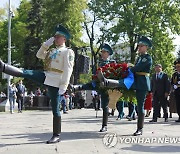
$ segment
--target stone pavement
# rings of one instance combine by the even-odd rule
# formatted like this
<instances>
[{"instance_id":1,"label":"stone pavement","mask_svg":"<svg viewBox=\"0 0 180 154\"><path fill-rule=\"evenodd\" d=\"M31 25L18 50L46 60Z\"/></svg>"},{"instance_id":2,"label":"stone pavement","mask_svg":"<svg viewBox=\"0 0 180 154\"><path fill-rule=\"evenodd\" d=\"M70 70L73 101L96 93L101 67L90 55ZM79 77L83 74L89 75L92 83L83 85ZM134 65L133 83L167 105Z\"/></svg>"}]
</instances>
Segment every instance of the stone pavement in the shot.
<instances>
[{"instance_id":1,"label":"stone pavement","mask_svg":"<svg viewBox=\"0 0 180 154\"><path fill-rule=\"evenodd\" d=\"M168 120L170 122L165 123L163 118L159 119L157 123L151 123L147 122L152 118L150 117L145 119L144 132L142 136L138 137L131 137L132 133L136 130L136 120L132 121L126 120L128 119L116 120L117 115L117 111L115 112L115 116L109 118L108 133L102 133L98 132L101 126L102 115L102 111L98 111L98 116L96 119L96 112L92 109L75 109L70 111L69 110L69 114L62 114L62 127L61 142L54 144L45 144L46 140L50 138L52 134L52 115L51 111L25 111L22 113L17 113L11 114L7 112L6 113L0 112L0 154L97 154L113 154L128 153L132 154L137 153L180 153L180 124L173 121L177 119L177 114L173 114L173 118ZM125 109L125 113L127 113L127 109Z\"/></svg>"}]
</instances>

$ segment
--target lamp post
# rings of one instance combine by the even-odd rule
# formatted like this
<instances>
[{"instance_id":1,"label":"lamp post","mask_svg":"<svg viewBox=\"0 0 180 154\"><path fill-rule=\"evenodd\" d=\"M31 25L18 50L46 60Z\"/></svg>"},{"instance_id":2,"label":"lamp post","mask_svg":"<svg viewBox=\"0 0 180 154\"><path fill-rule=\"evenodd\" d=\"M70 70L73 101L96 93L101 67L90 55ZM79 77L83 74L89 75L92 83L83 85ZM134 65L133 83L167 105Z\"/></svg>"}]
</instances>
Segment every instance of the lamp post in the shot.
<instances>
[{"instance_id":1,"label":"lamp post","mask_svg":"<svg viewBox=\"0 0 180 154\"><path fill-rule=\"evenodd\" d=\"M13 12L11 10L11 0L9 0L8 16L8 64L11 65L11 20ZM8 75L7 82L7 97L9 100L9 88L11 81L10 75Z\"/></svg>"}]
</instances>

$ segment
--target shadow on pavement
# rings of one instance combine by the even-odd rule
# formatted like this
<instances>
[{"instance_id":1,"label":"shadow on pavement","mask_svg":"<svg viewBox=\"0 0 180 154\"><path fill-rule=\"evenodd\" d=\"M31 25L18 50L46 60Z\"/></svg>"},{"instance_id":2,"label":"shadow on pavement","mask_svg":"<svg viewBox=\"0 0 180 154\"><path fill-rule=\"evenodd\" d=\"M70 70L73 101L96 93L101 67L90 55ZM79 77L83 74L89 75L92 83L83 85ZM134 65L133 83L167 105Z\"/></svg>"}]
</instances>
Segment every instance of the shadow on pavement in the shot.
<instances>
[{"instance_id":1,"label":"shadow on pavement","mask_svg":"<svg viewBox=\"0 0 180 154\"><path fill-rule=\"evenodd\" d=\"M120 149L123 150L131 151L142 152L146 152L153 153L151 152L156 153L166 153L175 152L179 152L180 150L180 146L176 145L178 146L173 145L169 145L157 146L158 145L154 146L150 146L146 145L148 146L140 145L133 145L130 147L124 147Z\"/></svg>"},{"instance_id":2,"label":"shadow on pavement","mask_svg":"<svg viewBox=\"0 0 180 154\"><path fill-rule=\"evenodd\" d=\"M5 144L0 144L0 147L12 146L17 145L36 144L42 144L46 143L46 141L52 137L52 133L40 133L32 134L28 133L26 134L17 134L1 135L1 142L5 142L4 143ZM105 134L95 131L88 131L84 132L62 132L61 135L61 142L71 140L77 140L75 141L86 139L94 139L103 138ZM7 143L7 144L5 143L7 140L11 140L11 142L14 140L15 143ZM19 142L18 144L17 140L18 138Z\"/></svg>"}]
</instances>

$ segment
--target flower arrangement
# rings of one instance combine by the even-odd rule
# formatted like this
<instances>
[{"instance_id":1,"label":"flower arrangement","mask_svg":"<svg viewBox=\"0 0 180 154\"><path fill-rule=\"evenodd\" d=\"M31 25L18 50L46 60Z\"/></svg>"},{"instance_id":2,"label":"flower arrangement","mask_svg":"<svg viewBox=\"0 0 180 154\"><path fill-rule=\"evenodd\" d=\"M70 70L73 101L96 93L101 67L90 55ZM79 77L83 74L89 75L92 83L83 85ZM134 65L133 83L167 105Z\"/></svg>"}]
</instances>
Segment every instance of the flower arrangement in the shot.
<instances>
[{"instance_id":1,"label":"flower arrangement","mask_svg":"<svg viewBox=\"0 0 180 154\"><path fill-rule=\"evenodd\" d=\"M100 71L101 70L105 78L109 79L113 79L118 80L123 79L128 76L128 70L129 68L127 63L110 63L112 64L107 64L103 66L98 68L95 75L93 75L92 79L98 82L98 78L97 77L98 71ZM129 90L128 90L124 88L117 88L113 90L114 89L110 89L104 88L109 91L108 92L110 100L109 107L111 108L115 108L117 100L118 101L119 99L119 101L123 100L129 102L129 101L132 102L136 103L137 102L135 96L135 91L131 89Z\"/></svg>"},{"instance_id":2,"label":"flower arrangement","mask_svg":"<svg viewBox=\"0 0 180 154\"><path fill-rule=\"evenodd\" d=\"M127 63L110 63L112 64L107 64L101 67L99 67L95 75L93 75L93 80L98 80L97 75L99 70L101 70L105 78L110 79L112 79L119 80L124 78L127 77L128 73L128 67Z\"/></svg>"}]
</instances>

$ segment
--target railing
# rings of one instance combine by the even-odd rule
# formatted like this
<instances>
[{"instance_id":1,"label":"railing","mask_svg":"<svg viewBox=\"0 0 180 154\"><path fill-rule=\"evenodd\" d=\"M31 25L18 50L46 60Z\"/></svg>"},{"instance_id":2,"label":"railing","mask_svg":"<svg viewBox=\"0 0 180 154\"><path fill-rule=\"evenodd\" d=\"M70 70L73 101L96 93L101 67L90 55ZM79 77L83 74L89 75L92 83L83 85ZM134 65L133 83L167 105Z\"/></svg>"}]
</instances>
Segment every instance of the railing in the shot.
<instances>
[{"instance_id":1,"label":"railing","mask_svg":"<svg viewBox=\"0 0 180 154\"><path fill-rule=\"evenodd\" d=\"M29 96L25 96L24 99L24 104L25 108L33 107L31 108L36 107L43 107L41 108L45 107L44 108L50 107L50 99L46 96L34 96L33 99Z\"/></svg>"}]
</instances>

